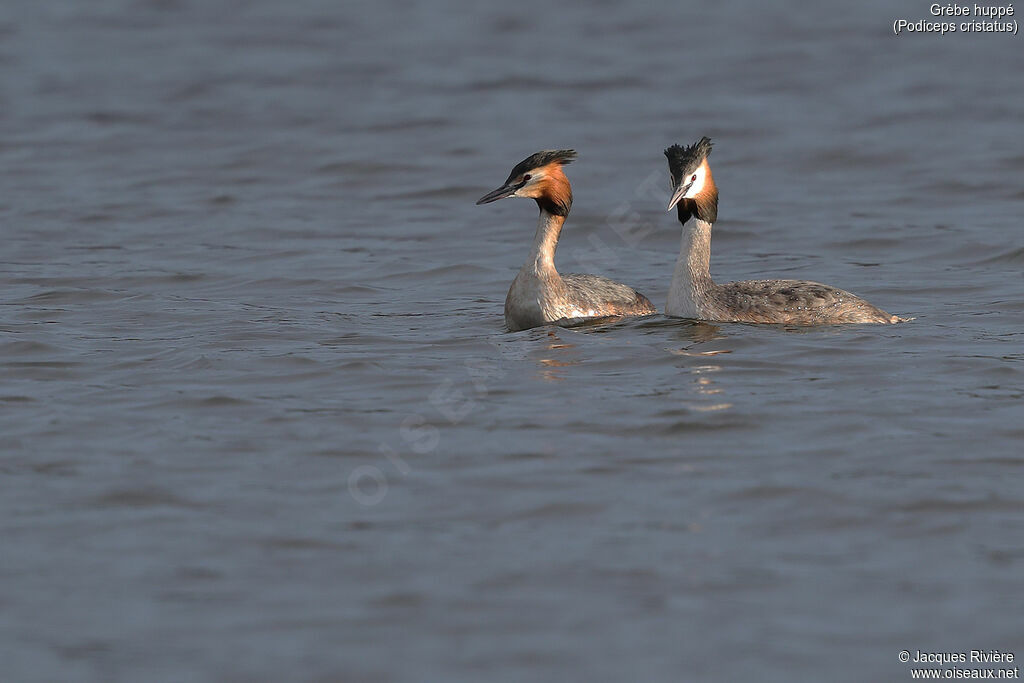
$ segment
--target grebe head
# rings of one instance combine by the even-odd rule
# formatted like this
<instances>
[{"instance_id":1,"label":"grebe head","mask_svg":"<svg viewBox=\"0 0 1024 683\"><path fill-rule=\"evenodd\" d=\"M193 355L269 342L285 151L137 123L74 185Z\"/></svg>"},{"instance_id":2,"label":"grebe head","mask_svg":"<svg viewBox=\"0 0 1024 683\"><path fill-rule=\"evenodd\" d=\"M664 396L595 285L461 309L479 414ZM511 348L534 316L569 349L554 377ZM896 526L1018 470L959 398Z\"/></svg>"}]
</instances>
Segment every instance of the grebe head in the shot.
<instances>
[{"instance_id":1,"label":"grebe head","mask_svg":"<svg viewBox=\"0 0 1024 683\"><path fill-rule=\"evenodd\" d=\"M712 148L712 141L706 136L690 146L673 145L665 150L671 177L672 195L668 205L668 211L679 205L679 220L684 223L692 215L712 224L717 217L718 193L707 160Z\"/></svg>"},{"instance_id":2,"label":"grebe head","mask_svg":"<svg viewBox=\"0 0 1024 683\"><path fill-rule=\"evenodd\" d=\"M477 205L493 202L506 197L523 197L535 199L541 209L555 215L567 216L572 203L571 187L567 178L562 170L562 166L572 162L576 157L575 150L544 150L536 153L525 159L514 167L503 185L479 199Z\"/></svg>"}]
</instances>

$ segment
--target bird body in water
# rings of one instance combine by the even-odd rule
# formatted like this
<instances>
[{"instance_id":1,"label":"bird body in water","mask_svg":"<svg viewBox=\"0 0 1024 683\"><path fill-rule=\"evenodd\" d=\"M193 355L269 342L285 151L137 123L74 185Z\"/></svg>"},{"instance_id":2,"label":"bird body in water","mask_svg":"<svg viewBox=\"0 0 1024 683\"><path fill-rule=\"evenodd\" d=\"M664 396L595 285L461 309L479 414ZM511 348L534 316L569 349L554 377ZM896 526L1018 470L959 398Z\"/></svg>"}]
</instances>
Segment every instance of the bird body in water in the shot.
<instances>
[{"instance_id":1,"label":"bird body in water","mask_svg":"<svg viewBox=\"0 0 1024 683\"><path fill-rule=\"evenodd\" d=\"M540 151L516 165L503 185L477 201L478 205L509 197L525 197L534 199L539 206L540 214L535 238L527 259L509 289L504 308L506 325L511 332L549 324L570 325L587 319L655 314L657 310L645 296L625 285L600 276L584 274L559 274L554 265L554 256L560 234L572 204L571 186L562 168L577 156L573 150Z\"/></svg>"},{"instance_id":2,"label":"bird body in water","mask_svg":"<svg viewBox=\"0 0 1024 683\"><path fill-rule=\"evenodd\" d=\"M800 280L760 280L732 282L720 286L712 280L709 268L712 227L717 218L718 192L707 159L711 151L711 140L705 137L689 147L674 145L664 151L668 159L673 191L668 209L676 208L682 228L682 242L666 304L666 315L722 322L778 323L802 325L849 323L897 323L905 320L888 313L849 292L815 282Z\"/></svg>"}]
</instances>

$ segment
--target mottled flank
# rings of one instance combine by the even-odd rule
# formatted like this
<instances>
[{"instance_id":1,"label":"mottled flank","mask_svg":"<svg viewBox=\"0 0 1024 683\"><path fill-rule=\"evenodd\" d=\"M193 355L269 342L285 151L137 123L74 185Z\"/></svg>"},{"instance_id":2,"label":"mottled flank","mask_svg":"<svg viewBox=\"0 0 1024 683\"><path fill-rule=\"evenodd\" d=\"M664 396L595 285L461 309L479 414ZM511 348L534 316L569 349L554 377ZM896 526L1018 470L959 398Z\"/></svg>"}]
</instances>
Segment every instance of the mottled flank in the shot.
<instances>
[{"instance_id":1,"label":"mottled flank","mask_svg":"<svg viewBox=\"0 0 1024 683\"><path fill-rule=\"evenodd\" d=\"M588 319L648 315L656 314L657 310L647 297L628 286L600 276L585 274L559 274L552 268L535 269L525 265L511 285L506 299L504 312L507 327L511 332L551 324L570 324Z\"/></svg>"},{"instance_id":2,"label":"mottled flank","mask_svg":"<svg viewBox=\"0 0 1024 683\"><path fill-rule=\"evenodd\" d=\"M855 323L897 323L903 320L846 291L816 282L795 280L755 280L729 283L712 288L704 304L707 319L760 323L780 323L804 325Z\"/></svg>"},{"instance_id":3,"label":"mottled flank","mask_svg":"<svg viewBox=\"0 0 1024 683\"><path fill-rule=\"evenodd\" d=\"M587 305L587 302L599 302L601 309L605 315L636 316L655 314L657 310L647 297L626 285L601 276L586 274L566 274L561 277L566 286L568 298L581 308Z\"/></svg>"}]
</instances>

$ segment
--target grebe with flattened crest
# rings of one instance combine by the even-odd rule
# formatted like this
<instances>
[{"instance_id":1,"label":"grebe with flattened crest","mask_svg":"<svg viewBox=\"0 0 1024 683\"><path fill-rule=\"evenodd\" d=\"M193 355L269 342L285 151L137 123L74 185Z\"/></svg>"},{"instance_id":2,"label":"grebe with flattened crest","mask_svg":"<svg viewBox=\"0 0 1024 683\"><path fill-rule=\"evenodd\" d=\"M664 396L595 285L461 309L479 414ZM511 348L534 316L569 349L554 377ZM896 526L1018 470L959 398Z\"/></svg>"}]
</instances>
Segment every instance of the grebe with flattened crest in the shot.
<instances>
[{"instance_id":1,"label":"grebe with flattened crest","mask_svg":"<svg viewBox=\"0 0 1024 683\"><path fill-rule=\"evenodd\" d=\"M666 149L673 191L667 210L677 207L678 221L682 224L682 242L666 304L665 315L724 322L778 323L802 325L849 323L898 323L906 320L890 314L849 292L816 282L800 280L760 280L735 282L719 285L712 280L709 269L711 232L717 218L718 192L707 160L712 144L709 138L704 137L689 147L674 145Z\"/></svg>"},{"instance_id":2,"label":"grebe with flattened crest","mask_svg":"<svg viewBox=\"0 0 1024 683\"><path fill-rule=\"evenodd\" d=\"M484 204L508 197L525 197L534 199L539 206L540 216L534 241L526 261L515 278L508 292L504 310L506 325L511 332L549 324L564 325L575 324L587 319L656 314L657 310L646 297L627 286L603 277L586 274L558 274L553 262L559 236L572 204L571 185L561 168L576 158L575 150L549 150L535 153L515 166L503 185L482 197L476 204Z\"/></svg>"}]
</instances>

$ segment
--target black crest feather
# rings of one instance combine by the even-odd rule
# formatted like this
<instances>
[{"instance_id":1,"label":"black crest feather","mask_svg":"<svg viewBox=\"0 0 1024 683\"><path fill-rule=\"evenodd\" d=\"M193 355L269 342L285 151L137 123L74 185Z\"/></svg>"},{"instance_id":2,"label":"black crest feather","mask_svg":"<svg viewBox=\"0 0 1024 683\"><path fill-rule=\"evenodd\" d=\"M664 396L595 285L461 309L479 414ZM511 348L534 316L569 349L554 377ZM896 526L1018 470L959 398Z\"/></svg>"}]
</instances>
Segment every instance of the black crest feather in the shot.
<instances>
[{"instance_id":1,"label":"black crest feather","mask_svg":"<svg viewBox=\"0 0 1024 683\"><path fill-rule=\"evenodd\" d=\"M678 183L680 179L694 172L709 155L712 148L712 141L704 135L699 141L688 147L684 147L677 144L669 147L664 151L669 163L669 168L674 184Z\"/></svg>"},{"instance_id":2,"label":"black crest feather","mask_svg":"<svg viewBox=\"0 0 1024 683\"><path fill-rule=\"evenodd\" d=\"M544 150L533 154L519 163L512 169L507 182L513 180L519 176L532 170L553 163L558 163L562 165L568 164L575 160L577 155L575 150L570 149L566 150Z\"/></svg>"}]
</instances>

